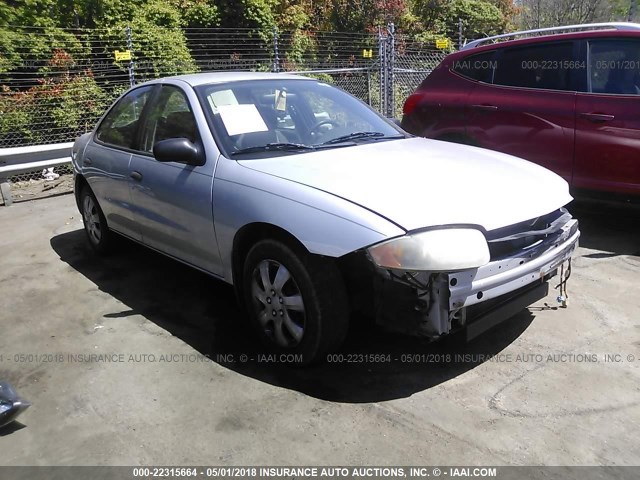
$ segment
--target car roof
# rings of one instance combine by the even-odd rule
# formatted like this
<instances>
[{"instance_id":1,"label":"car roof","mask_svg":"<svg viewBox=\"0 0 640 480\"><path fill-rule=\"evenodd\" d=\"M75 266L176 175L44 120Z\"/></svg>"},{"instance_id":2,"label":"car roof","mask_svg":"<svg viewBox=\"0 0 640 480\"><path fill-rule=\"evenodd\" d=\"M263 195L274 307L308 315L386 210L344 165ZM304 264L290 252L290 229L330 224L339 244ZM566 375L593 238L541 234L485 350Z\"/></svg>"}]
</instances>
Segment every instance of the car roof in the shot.
<instances>
[{"instance_id":1,"label":"car roof","mask_svg":"<svg viewBox=\"0 0 640 480\"><path fill-rule=\"evenodd\" d=\"M201 85L253 80L310 80L314 80L307 77L284 73L252 72L230 72L214 72L191 74L182 75L160 78L146 83L150 84L157 83L164 83L169 80L176 80L184 82L194 87Z\"/></svg>"},{"instance_id":2,"label":"car roof","mask_svg":"<svg viewBox=\"0 0 640 480\"><path fill-rule=\"evenodd\" d=\"M500 48L550 42L555 41L588 39L605 37L612 38L640 38L640 30L618 30L614 28L608 29L583 31L575 32L539 35L509 40L504 40L477 46L464 48L454 54L468 55L492 50Z\"/></svg>"}]
</instances>

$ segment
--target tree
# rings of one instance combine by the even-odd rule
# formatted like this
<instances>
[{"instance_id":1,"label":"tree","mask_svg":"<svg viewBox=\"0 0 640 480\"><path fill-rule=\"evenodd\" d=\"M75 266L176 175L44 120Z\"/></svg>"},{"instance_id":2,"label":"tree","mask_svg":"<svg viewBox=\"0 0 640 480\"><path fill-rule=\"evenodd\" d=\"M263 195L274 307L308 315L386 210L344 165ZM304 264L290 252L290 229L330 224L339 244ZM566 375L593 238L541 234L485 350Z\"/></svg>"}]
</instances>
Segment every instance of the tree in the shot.
<instances>
[{"instance_id":1,"label":"tree","mask_svg":"<svg viewBox=\"0 0 640 480\"><path fill-rule=\"evenodd\" d=\"M618 0L611 1L603 0L521 0L521 12L519 18L519 27L523 29L530 29L607 21L619 18L624 18L629 6L629 2Z\"/></svg>"},{"instance_id":2,"label":"tree","mask_svg":"<svg viewBox=\"0 0 640 480\"><path fill-rule=\"evenodd\" d=\"M238 29L248 29L257 32L271 32L272 28L277 25L274 12L279 0L234 0L232 1L221 2L221 24L226 27L232 27Z\"/></svg>"},{"instance_id":3,"label":"tree","mask_svg":"<svg viewBox=\"0 0 640 480\"><path fill-rule=\"evenodd\" d=\"M509 8L512 2L505 0L414 0L413 11L422 27L422 31L417 38L432 37L434 34L444 36L452 40L458 37L459 22L462 21L462 31L464 39L473 39L503 33L509 25L511 19L509 16L516 12Z\"/></svg>"},{"instance_id":4,"label":"tree","mask_svg":"<svg viewBox=\"0 0 640 480\"><path fill-rule=\"evenodd\" d=\"M109 100L103 90L97 85L90 70L78 71L74 69L75 61L72 56L63 50L54 50L50 58L41 70L41 76L37 84L24 91L10 89L5 86L0 97L0 145L12 145L28 143L49 143L65 136L72 138L83 133L92 127L97 117L104 112Z\"/></svg>"},{"instance_id":5,"label":"tree","mask_svg":"<svg viewBox=\"0 0 640 480\"><path fill-rule=\"evenodd\" d=\"M195 72L197 68L188 49L186 38L182 29L182 17L179 10L162 0L151 0L141 6L132 19L119 21L113 28L124 32L127 27L131 27L134 58L138 58L144 61L145 68L139 69L140 77L145 78L184 73Z\"/></svg>"},{"instance_id":6,"label":"tree","mask_svg":"<svg viewBox=\"0 0 640 480\"><path fill-rule=\"evenodd\" d=\"M404 0L333 0L331 19L332 26L335 31L350 32L359 32L374 31L379 26L383 26L390 22L395 22L409 13L409 4Z\"/></svg>"}]
</instances>

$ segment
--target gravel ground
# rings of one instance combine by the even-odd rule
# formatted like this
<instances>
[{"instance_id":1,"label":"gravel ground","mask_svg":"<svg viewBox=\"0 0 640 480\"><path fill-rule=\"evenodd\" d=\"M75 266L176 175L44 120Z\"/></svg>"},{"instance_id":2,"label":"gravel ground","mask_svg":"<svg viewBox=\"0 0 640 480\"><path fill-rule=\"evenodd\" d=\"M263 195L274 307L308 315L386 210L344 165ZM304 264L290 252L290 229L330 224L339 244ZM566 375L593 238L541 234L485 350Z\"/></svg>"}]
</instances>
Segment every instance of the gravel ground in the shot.
<instances>
[{"instance_id":1,"label":"gravel ground","mask_svg":"<svg viewBox=\"0 0 640 480\"><path fill-rule=\"evenodd\" d=\"M73 191L73 174L65 174L54 180L48 181L43 178L14 182L11 183L11 192L14 203L59 195L69 193ZM0 205L5 204L0 195Z\"/></svg>"}]
</instances>

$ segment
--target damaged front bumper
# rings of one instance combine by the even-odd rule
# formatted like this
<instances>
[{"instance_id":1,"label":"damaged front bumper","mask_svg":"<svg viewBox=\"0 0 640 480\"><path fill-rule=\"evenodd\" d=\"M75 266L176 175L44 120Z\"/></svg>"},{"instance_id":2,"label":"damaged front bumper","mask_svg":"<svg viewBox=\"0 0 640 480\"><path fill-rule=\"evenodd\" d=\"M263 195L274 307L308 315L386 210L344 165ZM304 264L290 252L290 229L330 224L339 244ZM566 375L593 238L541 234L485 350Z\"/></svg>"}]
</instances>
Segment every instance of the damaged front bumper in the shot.
<instances>
[{"instance_id":1,"label":"damaged front bumper","mask_svg":"<svg viewBox=\"0 0 640 480\"><path fill-rule=\"evenodd\" d=\"M569 220L552 232L539 236L522 248L506 253L502 252L482 267L448 273L438 272L401 272L375 267L371 301L377 323L396 331L435 338L466 327L468 339L474 337L546 296L548 292L548 280L556 274L558 269L566 265L567 275L558 282L564 284L570 271L571 256L577 246L580 234L577 221L565 213Z\"/></svg>"}]
</instances>

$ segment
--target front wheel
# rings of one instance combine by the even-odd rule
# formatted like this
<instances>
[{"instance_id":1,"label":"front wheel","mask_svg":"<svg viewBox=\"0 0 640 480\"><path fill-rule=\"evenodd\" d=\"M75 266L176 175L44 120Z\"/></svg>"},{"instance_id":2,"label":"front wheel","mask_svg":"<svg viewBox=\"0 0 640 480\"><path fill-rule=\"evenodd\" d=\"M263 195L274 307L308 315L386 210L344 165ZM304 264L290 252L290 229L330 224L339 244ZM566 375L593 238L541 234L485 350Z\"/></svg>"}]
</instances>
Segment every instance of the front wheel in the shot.
<instances>
[{"instance_id":1,"label":"front wheel","mask_svg":"<svg viewBox=\"0 0 640 480\"><path fill-rule=\"evenodd\" d=\"M105 254L109 252L111 248L111 237L112 235L107 226L105 217L93 193L88 187L84 187L81 192L80 203L82 210L82 215L85 232L89 242L93 249L100 254Z\"/></svg>"},{"instance_id":2,"label":"front wheel","mask_svg":"<svg viewBox=\"0 0 640 480\"><path fill-rule=\"evenodd\" d=\"M323 360L326 354L338 348L344 340L348 329L348 309L346 295L342 279L335 265L301 251L295 251L284 243L274 240L262 240L248 252L243 271L243 292L252 322L263 342L271 349L281 353L295 354L298 362L304 365Z\"/></svg>"}]
</instances>

